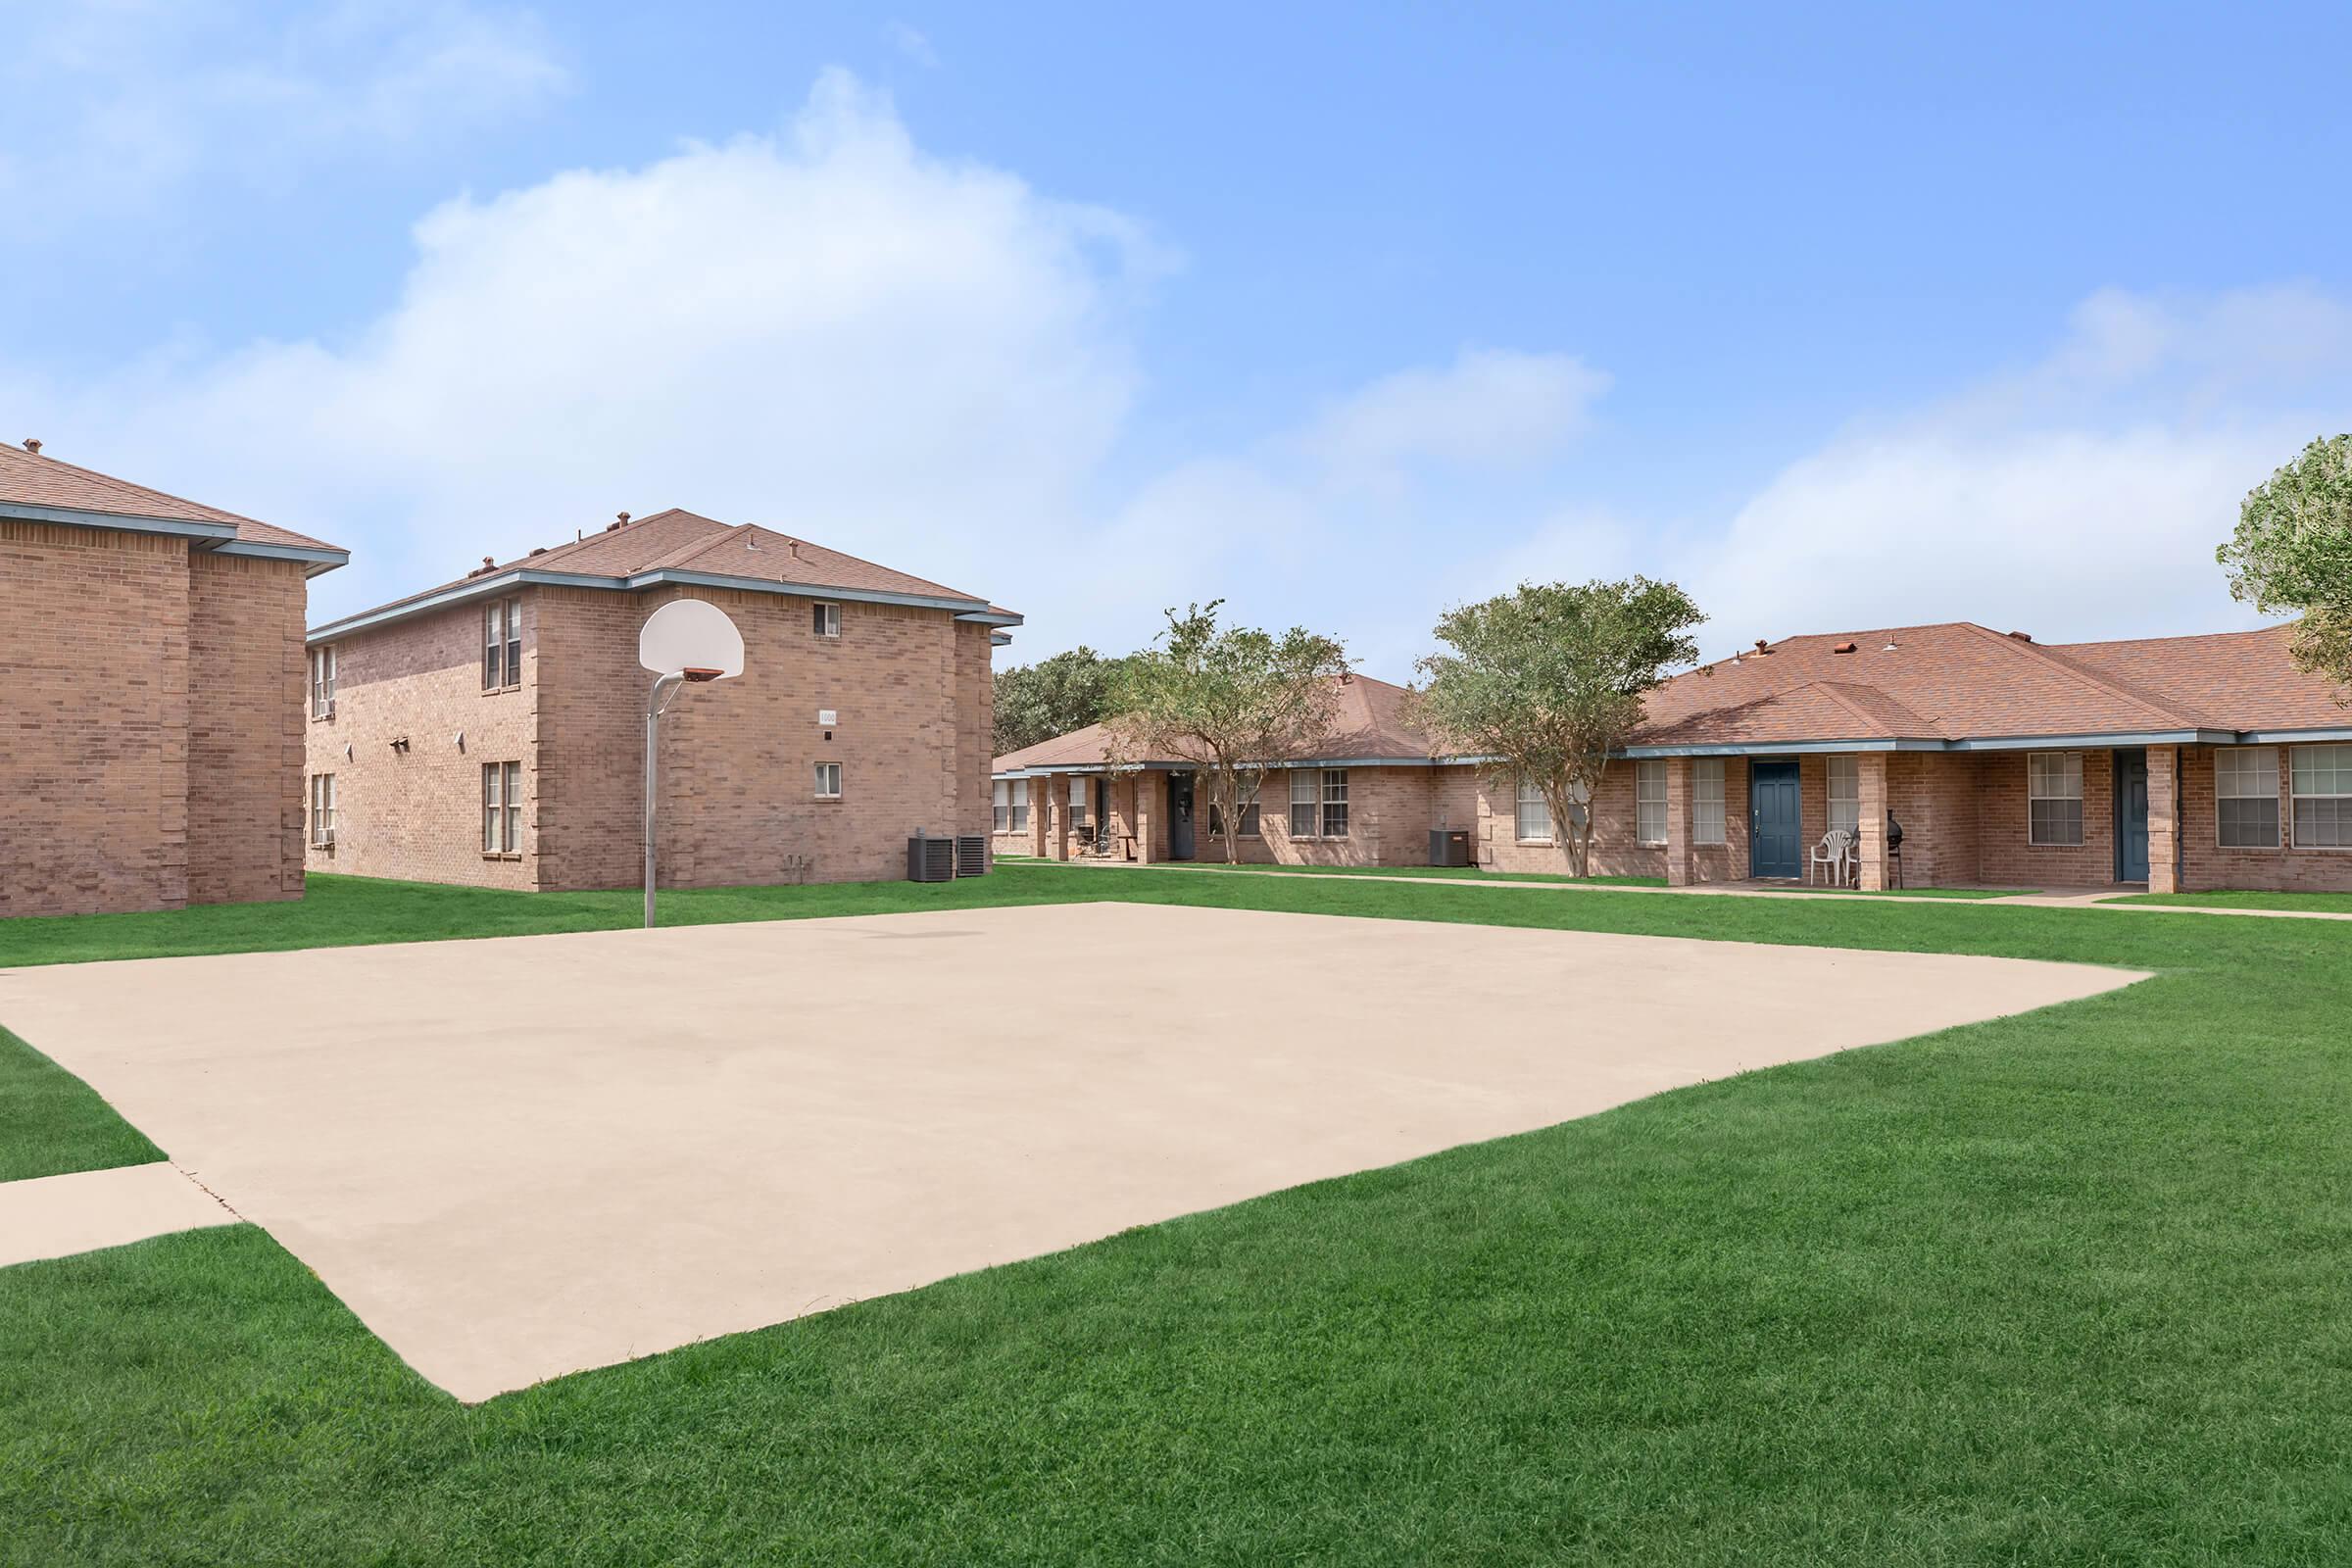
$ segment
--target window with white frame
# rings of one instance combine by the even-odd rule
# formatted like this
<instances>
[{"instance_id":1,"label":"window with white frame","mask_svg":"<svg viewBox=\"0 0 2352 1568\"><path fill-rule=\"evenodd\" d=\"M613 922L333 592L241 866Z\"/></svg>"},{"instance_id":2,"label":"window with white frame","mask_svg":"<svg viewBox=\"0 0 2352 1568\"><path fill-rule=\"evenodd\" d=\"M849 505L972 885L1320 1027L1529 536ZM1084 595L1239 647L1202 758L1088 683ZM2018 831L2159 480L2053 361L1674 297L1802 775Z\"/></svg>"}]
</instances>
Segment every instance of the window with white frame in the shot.
<instances>
[{"instance_id":1,"label":"window with white frame","mask_svg":"<svg viewBox=\"0 0 2352 1568\"><path fill-rule=\"evenodd\" d=\"M2291 748L2290 779L2293 802L2293 844L2298 848L2352 848L2352 745L2316 745Z\"/></svg>"},{"instance_id":2,"label":"window with white frame","mask_svg":"<svg viewBox=\"0 0 2352 1568\"><path fill-rule=\"evenodd\" d=\"M519 761L482 763L483 850L484 855L519 855L521 851L521 822L522 791Z\"/></svg>"},{"instance_id":3,"label":"window with white frame","mask_svg":"<svg viewBox=\"0 0 2352 1568\"><path fill-rule=\"evenodd\" d=\"M483 690L492 691L516 686L520 681L521 632L519 597L490 601L484 612Z\"/></svg>"},{"instance_id":4,"label":"window with white frame","mask_svg":"<svg viewBox=\"0 0 2352 1568\"><path fill-rule=\"evenodd\" d=\"M313 648L310 652L311 713L316 719L333 715L336 694L336 658L334 645L327 644Z\"/></svg>"},{"instance_id":5,"label":"window with white frame","mask_svg":"<svg viewBox=\"0 0 2352 1568\"><path fill-rule=\"evenodd\" d=\"M842 764L837 761L819 761L814 764L814 794L818 800L836 800L842 797Z\"/></svg>"},{"instance_id":6,"label":"window with white frame","mask_svg":"<svg viewBox=\"0 0 2352 1568\"><path fill-rule=\"evenodd\" d=\"M2277 749L2268 747L2221 748L2215 754L2217 843L2222 848L2277 848L2279 844L2280 822Z\"/></svg>"},{"instance_id":7,"label":"window with white frame","mask_svg":"<svg viewBox=\"0 0 2352 1568\"><path fill-rule=\"evenodd\" d=\"M1660 758L1636 760L1636 825L1637 843L1646 845L1661 845L1666 842L1668 826L1667 778L1667 762Z\"/></svg>"},{"instance_id":8,"label":"window with white frame","mask_svg":"<svg viewBox=\"0 0 2352 1568\"><path fill-rule=\"evenodd\" d=\"M1010 826L1012 831L1019 832L1027 829L1029 825L1030 800L1030 782L1025 779L1010 780Z\"/></svg>"},{"instance_id":9,"label":"window with white frame","mask_svg":"<svg viewBox=\"0 0 2352 1568\"><path fill-rule=\"evenodd\" d=\"M1291 770L1290 833L1293 838L1345 838L1348 832L1348 785L1347 769L1295 768Z\"/></svg>"},{"instance_id":10,"label":"window with white frame","mask_svg":"<svg viewBox=\"0 0 2352 1568\"><path fill-rule=\"evenodd\" d=\"M1261 815L1259 804L1253 800L1242 806L1237 835L1244 837L1258 837L1261 833ZM1224 831L1222 810L1213 801L1209 807L1208 830L1211 835L1221 835Z\"/></svg>"},{"instance_id":11,"label":"window with white frame","mask_svg":"<svg viewBox=\"0 0 2352 1568\"><path fill-rule=\"evenodd\" d=\"M1329 838L1346 838L1349 831L1348 777L1347 769L1323 769L1322 774L1322 836Z\"/></svg>"},{"instance_id":12,"label":"window with white frame","mask_svg":"<svg viewBox=\"0 0 2352 1568\"><path fill-rule=\"evenodd\" d=\"M1003 833L1010 830L1010 816L1011 781L1000 779L994 782L992 826L994 832Z\"/></svg>"},{"instance_id":13,"label":"window with white frame","mask_svg":"<svg viewBox=\"0 0 2352 1568\"><path fill-rule=\"evenodd\" d=\"M327 773L310 775L310 843L315 847L330 847L335 841L335 775Z\"/></svg>"},{"instance_id":14,"label":"window with white frame","mask_svg":"<svg viewBox=\"0 0 2352 1568\"><path fill-rule=\"evenodd\" d=\"M1517 781L1515 836L1519 842L1547 843L1554 839L1554 829L1550 808L1539 784L1535 781L1523 776Z\"/></svg>"},{"instance_id":15,"label":"window with white frame","mask_svg":"<svg viewBox=\"0 0 2352 1568\"><path fill-rule=\"evenodd\" d=\"M837 639L841 632L841 618L839 603L819 602L812 605L812 631L817 637Z\"/></svg>"},{"instance_id":16,"label":"window with white frame","mask_svg":"<svg viewBox=\"0 0 2352 1568\"><path fill-rule=\"evenodd\" d=\"M2037 846L2081 846L2083 842L2082 752L2036 752L2028 754L2029 793L2029 843Z\"/></svg>"},{"instance_id":17,"label":"window with white frame","mask_svg":"<svg viewBox=\"0 0 2352 1568\"><path fill-rule=\"evenodd\" d=\"M1725 804L1725 765L1722 758L1699 758L1692 760L1692 840L1698 845L1722 845L1727 843Z\"/></svg>"},{"instance_id":18,"label":"window with white frame","mask_svg":"<svg viewBox=\"0 0 2352 1568\"><path fill-rule=\"evenodd\" d=\"M1075 830L1084 830L1089 822L1091 781L1086 775L1072 775L1068 780L1067 803L1071 826Z\"/></svg>"},{"instance_id":19,"label":"window with white frame","mask_svg":"<svg viewBox=\"0 0 2352 1568\"><path fill-rule=\"evenodd\" d=\"M1827 779L1828 786L1827 827L1831 830L1842 830L1858 838L1860 816L1858 778L1858 758L1851 755L1833 755L1828 758Z\"/></svg>"}]
</instances>

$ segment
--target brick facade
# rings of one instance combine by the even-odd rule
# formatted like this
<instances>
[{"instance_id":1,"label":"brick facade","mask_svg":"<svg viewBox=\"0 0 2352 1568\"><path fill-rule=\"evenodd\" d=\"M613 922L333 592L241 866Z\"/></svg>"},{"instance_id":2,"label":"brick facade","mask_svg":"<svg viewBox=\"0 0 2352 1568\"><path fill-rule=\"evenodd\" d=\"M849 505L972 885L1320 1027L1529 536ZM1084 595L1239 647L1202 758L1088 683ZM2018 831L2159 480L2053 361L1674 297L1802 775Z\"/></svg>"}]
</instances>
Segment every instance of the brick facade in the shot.
<instances>
[{"instance_id":1,"label":"brick facade","mask_svg":"<svg viewBox=\"0 0 2352 1568\"><path fill-rule=\"evenodd\" d=\"M990 629L941 610L843 601L838 638L814 634L810 596L674 586L630 592L540 585L521 588L522 669L512 690L482 691L483 603L470 602L337 637L337 714L310 725L310 771L337 773L336 845L310 851L311 865L365 874L526 889L570 890L628 886L642 878L643 711L652 677L636 663L636 632L654 609L675 597L705 598L726 612L745 635L746 674L681 691L661 727L661 883L683 887L903 877L910 835L989 831ZM510 857L483 851L481 764L512 760L523 764L522 850ZM814 768L819 760L842 764L841 799L817 799Z\"/></svg>"},{"instance_id":2,"label":"brick facade","mask_svg":"<svg viewBox=\"0 0 2352 1568\"><path fill-rule=\"evenodd\" d=\"M0 738L0 916L173 908L192 904L298 898L302 891L299 844L301 636L306 601L304 569L294 562L216 555L172 535L0 519L0 662L13 686Z\"/></svg>"}]
</instances>

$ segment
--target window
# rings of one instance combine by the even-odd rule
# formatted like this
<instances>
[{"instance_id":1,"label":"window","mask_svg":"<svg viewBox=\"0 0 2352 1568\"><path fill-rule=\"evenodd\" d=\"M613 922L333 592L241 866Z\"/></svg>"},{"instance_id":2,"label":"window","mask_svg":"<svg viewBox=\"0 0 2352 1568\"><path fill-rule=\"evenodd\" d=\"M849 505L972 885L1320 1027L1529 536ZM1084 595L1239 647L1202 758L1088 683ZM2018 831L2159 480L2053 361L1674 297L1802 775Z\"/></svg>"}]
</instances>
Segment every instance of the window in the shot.
<instances>
[{"instance_id":1,"label":"window","mask_svg":"<svg viewBox=\"0 0 2352 1568\"><path fill-rule=\"evenodd\" d=\"M1016 832L1026 830L1029 824L1029 781L1024 779L1010 781L1010 829Z\"/></svg>"},{"instance_id":2,"label":"window","mask_svg":"<svg viewBox=\"0 0 2352 1568\"><path fill-rule=\"evenodd\" d=\"M1069 778L1067 798L1070 822L1074 829L1084 829L1088 823L1091 782L1085 775L1074 775Z\"/></svg>"},{"instance_id":3,"label":"window","mask_svg":"<svg viewBox=\"0 0 2352 1568\"><path fill-rule=\"evenodd\" d=\"M1296 838L1345 838L1348 832L1348 793L1347 769L1292 768L1291 775L1290 834Z\"/></svg>"},{"instance_id":4,"label":"window","mask_svg":"<svg viewBox=\"0 0 2352 1568\"><path fill-rule=\"evenodd\" d=\"M1256 837L1261 835L1261 814L1259 803L1252 801L1241 808L1238 836ZM1208 830L1211 835L1221 835L1224 831L1221 808L1214 803L1209 806Z\"/></svg>"},{"instance_id":5,"label":"window","mask_svg":"<svg viewBox=\"0 0 2352 1568\"><path fill-rule=\"evenodd\" d=\"M1639 760L1636 765L1637 843L1647 845L1663 845L1667 838L1667 762L1663 760Z\"/></svg>"},{"instance_id":6,"label":"window","mask_svg":"<svg viewBox=\"0 0 2352 1568\"><path fill-rule=\"evenodd\" d=\"M313 774L310 779L310 843L315 847L329 847L335 842L335 776L331 774Z\"/></svg>"},{"instance_id":7,"label":"window","mask_svg":"<svg viewBox=\"0 0 2352 1568\"><path fill-rule=\"evenodd\" d=\"M2220 748L2215 755L2217 843L2223 848L2276 848L2280 844L2278 760L2276 748Z\"/></svg>"},{"instance_id":8,"label":"window","mask_svg":"<svg viewBox=\"0 0 2352 1568\"><path fill-rule=\"evenodd\" d=\"M522 793L519 761L486 762L482 767L483 829L483 853L487 855L519 855L521 851L521 826Z\"/></svg>"},{"instance_id":9,"label":"window","mask_svg":"<svg viewBox=\"0 0 2352 1568\"><path fill-rule=\"evenodd\" d=\"M1011 780L995 780L993 791L993 811L992 822L993 832L1002 833L1010 831L1010 802Z\"/></svg>"},{"instance_id":10,"label":"window","mask_svg":"<svg viewBox=\"0 0 2352 1568\"><path fill-rule=\"evenodd\" d=\"M1727 843L1724 790L1725 786L1725 766L1721 758L1699 758L1692 760L1692 841L1700 845L1722 845Z\"/></svg>"},{"instance_id":11,"label":"window","mask_svg":"<svg viewBox=\"0 0 2352 1568\"><path fill-rule=\"evenodd\" d=\"M1552 817L1548 804L1535 781L1522 777L1517 785L1515 837L1522 842L1550 842L1554 836Z\"/></svg>"},{"instance_id":12,"label":"window","mask_svg":"<svg viewBox=\"0 0 2352 1568\"><path fill-rule=\"evenodd\" d=\"M2294 845L2299 848L2352 848L2352 744L2294 747L2290 752Z\"/></svg>"},{"instance_id":13,"label":"window","mask_svg":"<svg viewBox=\"0 0 2352 1568\"><path fill-rule=\"evenodd\" d=\"M2083 843L2082 785L2082 754L2078 752L2028 753L2029 784L2030 843L2038 846L2078 846Z\"/></svg>"},{"instance_id":14,"label":"window","mask_svg":"<svg viewBox=\"0 0 2352 1568\"><path fill-rule=\"evenodd\" d=\"M321 718L333 716L336 692L336 662L334 645L329 644L311 649L310 656L311 711L313 717Z\"/></svg>"},{"instance_id":15,"label":"window","mask_svg":"<svg viewBox=\"0 0 2352 1568\"><path fill-rule=\"evenodd\" d=\"M812 633L818 637L837 639L840 635L840 606L835 603L818 602L812 605Z\"/></svg>"},{"instance_id":16,"label":"window","mask_svg":"<svg viewBox=\"0 0 2352 1568\"><path fill-rule=\"evenodd\" d=\"M1859 822L1858 759L1851 755L1833 755L1828 760L1828 829L1841 829L1859 838ZM2076 838L2062 842L2080 843L2078 803L2077 817L2078 829ZM2079 759L2078 755L2076 795L2079 804ZM2059 842L2038 839L2034 842Z\"/></svg>"},{"instance_id":17,"label":"window","mask_svg":"<svg viewBox=\"0 0 2352 1568\"><path fill-rule=\"evenodd\" d=\"M520 680L521 630L519 597L493 601L485 608L483 668L483 690L492 691L519 685Z\"/></svg>"},{"instance_id":18,"label":"window","mask_svg":"<svg viewBox=\"0 0 2352 1568\"><path fill-rule=\"evenodd\" d=\"M814 763L814 792L817 799L840 800L842 793L842 767L838 761Z\"/></svg>"}]
</instances>

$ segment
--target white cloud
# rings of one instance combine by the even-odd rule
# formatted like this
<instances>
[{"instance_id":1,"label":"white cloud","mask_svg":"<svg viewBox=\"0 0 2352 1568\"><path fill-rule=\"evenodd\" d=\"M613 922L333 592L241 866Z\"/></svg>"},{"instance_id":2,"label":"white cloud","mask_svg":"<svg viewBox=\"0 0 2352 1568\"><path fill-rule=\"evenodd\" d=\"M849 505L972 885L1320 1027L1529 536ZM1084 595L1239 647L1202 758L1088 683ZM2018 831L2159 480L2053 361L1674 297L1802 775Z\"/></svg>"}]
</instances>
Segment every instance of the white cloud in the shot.
<instances>
[{"instance_id":1,"label":"white cloud","mask_svg":"<svg viewBox=\"0 0 2352 1568\"><path fill-rule=\"evenodd\" d=\"M883 101L836 72L823 76L788 134L687 149L640 170L574 172L488 201L452 201L416 225L416 259L396 305L349 344L263 343L218 361L166 358L96 386L24 391L57 454L165 484L355 546L355 564L317 583L314 607L329 612L392 596L611 518L673 505L780 526L977 591L1017 598L1029 563L1074 547L1087 486L1121 425L1138 381L1123 329L1137 289L1165 260L1117 214L1049 201L1005 173L921 157Z\"/></svg>"},{"instance_id":2,"label":"white cloud","mask_svg":"<svg viewBox=\"0 0 2352 1568\"><path fill-rule=\"evenodd\" d=\"M1459 465L1531 464L1555 456L1586 424L1591 405L1606 391L1610 377L1566 355L1465 349L1452 366L1442 369L1412 368L1382 377L1327 411L1302 436L1302 447L1337 473L1386 474L1414 462Z\"/></svg>"},{"instance_id":3,"label":"white cloud","mask_svg":"<svg viewBox=\"0 0 2352 1568\"><path fill-rule=\"evenodd\" d=\"M927 35L921 30L903 21L894 19L885 24L885 36L895 49L916 64L927 69L937 69L941 63L936 50Z\"/></svg>"},{"instance_id":4,"label":"white cloud","mask_svg":"<svg viewBox=\"0 0 2352 1568\"><path fill-rule=\"evenodd\" d=\"M34 191L39 199L12 204L16 241L63 232L91 216L152 219L158 198L183 184L214 179L270 185L296 171L349 156L399 152L535 109L570 84L536 17L527 11L484 8L454 0L418 6L352 0L287 23L234 4L118 3L38 7L10 25L10 49L0 59L0 139L20 150L0 163L0 191Z\"/></svg>"}]
</instances>

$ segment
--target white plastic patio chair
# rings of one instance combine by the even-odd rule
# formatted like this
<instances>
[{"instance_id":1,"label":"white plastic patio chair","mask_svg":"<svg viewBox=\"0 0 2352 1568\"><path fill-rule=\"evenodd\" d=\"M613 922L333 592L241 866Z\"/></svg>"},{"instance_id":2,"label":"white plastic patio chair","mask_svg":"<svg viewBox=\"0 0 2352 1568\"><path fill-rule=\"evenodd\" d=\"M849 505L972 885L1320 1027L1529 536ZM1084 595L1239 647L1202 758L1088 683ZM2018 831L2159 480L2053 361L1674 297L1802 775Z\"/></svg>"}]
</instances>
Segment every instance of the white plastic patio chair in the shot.
<instances>
[{"instance_id":1,"label":"white plastic patio chair","mask_svg":"<svg viewBox=\"0 0 2352 1568\"><path fill-rule=\"evenodd\" d=\"M1841 887L1845 885L1846 867L1853 849L1853 836L1847 829L1831 829L1812 850L1809 858L1807 880L1810 886L1817 868L1828 867L1832 879L1830 885Z\"/></svg>"}]
</instances>

